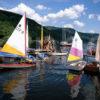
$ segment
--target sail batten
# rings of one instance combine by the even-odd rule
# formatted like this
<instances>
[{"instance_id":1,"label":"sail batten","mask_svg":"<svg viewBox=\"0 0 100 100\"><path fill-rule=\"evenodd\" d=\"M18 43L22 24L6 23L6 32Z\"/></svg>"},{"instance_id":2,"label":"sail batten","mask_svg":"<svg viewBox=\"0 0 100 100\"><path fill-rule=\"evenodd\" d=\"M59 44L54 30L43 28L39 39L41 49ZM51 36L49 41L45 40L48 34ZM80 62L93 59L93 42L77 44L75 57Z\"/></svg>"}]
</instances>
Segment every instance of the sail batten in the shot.
<instances>
[{"instance_id":1,"label":"sail batten","mask_svg":"<svg viewBox=\"0 0 100 100\"><path fill-rule=\"evenodd\" d=\"M72 42L72 46L68 57L68 61L72 61L79 60L83 58L83 46L82 41L80 37L76 31L75 34L74 38Z\"/></svg>"},{"instance_id":2,"label":"sail batten","mask_svg":"<svg viewBox=\"0 0 100 100\"><path fill-rule=\"evenodd\" d=\"M7 41L3 47L1 51L9 53L16 54L20 56L25 56L26 54L26 24L25 26L26 22L26 15L24 15L21 19L13 32L10 37Z\"/></svg>"}]
</instances>

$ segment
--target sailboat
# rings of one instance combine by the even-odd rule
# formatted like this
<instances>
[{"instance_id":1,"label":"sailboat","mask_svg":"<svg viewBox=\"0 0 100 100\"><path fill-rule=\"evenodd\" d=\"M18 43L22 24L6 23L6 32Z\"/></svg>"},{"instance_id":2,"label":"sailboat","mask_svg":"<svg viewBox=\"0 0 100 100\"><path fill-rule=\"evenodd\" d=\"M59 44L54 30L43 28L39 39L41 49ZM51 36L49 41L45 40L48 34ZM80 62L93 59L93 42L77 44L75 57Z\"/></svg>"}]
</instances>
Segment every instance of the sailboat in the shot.
<instances>
[{"instance_id":1,"label":"sailboat","mask_svg":"<svg viewBox=\"0 0 100 100\"><path fill-rule=\"evenodd\" d=\"M79 71L83 70L84 66L85 68L86 62L82 60L83 58L83 43L80 37L76 31L75 34L75 35L73 39L72 44L69 55L68 56L67 63L68 61L67 68L67 69Z\"/></svg>"},{"instance_id":2,"label":"sailboat","mask_svg":"<svg viewBox=\"0 0 100 100\"><path fill-rule=\"evenodd\" d=\"M95 60L98 62L100 62L100 33L97 41L96 53L95 58Z\"/></svg>"},{"instance_id":3,"label":"sailboat","mask_svg":"<svg viewBox=\"0 0 100 100\"><path fill-rule=\"evenodd\" d=\"M88 72L92 73L90 72L95 73L100 72L100 33L97 41L96 52L95 57L95 61L92 61L92 63L87 64L84 70L87 72Z\"/></svg>"},{"instance_id":4,"label":"sailboat","mask_svg":"<svg viewBox=\"0 0 100 100\"><path fill-rule=\"evenodd\" d=\"M26 30L26 15L25 13L21 19L13 32L10 37L5 44L1 50L3 52L13 54L18 56L19 57L26 59L27 58L27 54L28 42L28 30ZM10 62L6 64L4 63L5 64L0 64L0 68L19 68L30 67L35 65L35 63L33 64L26 63L22 63L18 64L18 62L16 63L10 63Z\"/></svg>"},{"instance_id":5,"label":"sailboat","mask_svg":"<svg viewBox=\"0 0 100 100\"><path fill-rule=\"evenodd\" d=\"M48 59L47 51L45 49L44 51L43 45L44 39L43 26L41 26L41 35L40 44L40 48L35 50L35 52L37 60L35 61L42 61L40 60L46 61L44 60Z\"/></svg>"},{"instance_id":6,"label":"sailboat","mask_svg":"<svg viewBox=\"0 0 100 100\"><path fill-rule=\"evenodd\" d=\"M57 52L55 48L55 45L51 46L52 48L52 49L49 53L50 56L65 56L69 53L65 52ZM49 44L52 44L54 43L51 43L50 34L49 35Z\"/></svg>"},{"instance_id":7,"label":"sailboat","mask_svg":"<svg viewBox=\"0 0 100 100\"><path fill-rule=\"evenodd\" d=\"M40 53L41 52L45 52L45 50L43 50L43 38L44 40L43 35L44 35L43 32L43 26L41 26L41 35L40 44L40 48L35 50L36 54Z\"/></svg>"}]
</instances>

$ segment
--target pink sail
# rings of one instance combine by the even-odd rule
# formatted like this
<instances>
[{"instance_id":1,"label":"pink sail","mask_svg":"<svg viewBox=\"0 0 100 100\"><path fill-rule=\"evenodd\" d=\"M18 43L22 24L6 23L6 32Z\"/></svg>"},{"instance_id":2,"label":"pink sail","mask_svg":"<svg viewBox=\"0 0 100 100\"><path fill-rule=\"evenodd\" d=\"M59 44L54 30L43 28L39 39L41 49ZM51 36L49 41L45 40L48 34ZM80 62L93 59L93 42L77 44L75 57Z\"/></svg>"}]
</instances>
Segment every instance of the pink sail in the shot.
<instances>
[{"instance_id":1,"label":"pink sail","mask_svg":"<svg viewBox=\"0 0 100 100\"><path fill-rule=\"evenodd\" d=\"M71 49L68 57L68 61L72 61L79 60L83 58L83 44L81 39L77 32L75 32L75 35L73 40Z\"/></svg>"}]
</instances>

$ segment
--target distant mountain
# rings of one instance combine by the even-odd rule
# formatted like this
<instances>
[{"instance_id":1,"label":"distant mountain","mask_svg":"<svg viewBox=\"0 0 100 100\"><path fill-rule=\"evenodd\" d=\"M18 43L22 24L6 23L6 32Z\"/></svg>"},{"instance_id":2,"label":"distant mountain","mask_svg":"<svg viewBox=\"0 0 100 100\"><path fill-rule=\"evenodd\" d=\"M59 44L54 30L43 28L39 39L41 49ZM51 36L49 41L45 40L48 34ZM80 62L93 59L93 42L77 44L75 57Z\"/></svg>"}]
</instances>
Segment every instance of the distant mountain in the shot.
<instances>
[{"instance_id":1,"label":"distant mountain","mask_svg":"<svg viewBox=\"0 0 100 100\"><path fill-rule=\"evenodd\" d=\"M22 16L18 14L13 13L1 10L0 11L0 46L3 46L4 44L12 33L14 29L18 23ZM44 26L44 36L49 36L49 33L51 37L54 38L54 39L59 46L60 41L62 41L64 36L65 39L66 37L66 41L71 42L75 32L75 30L70 28L64 28L54 27L48 26ZM29 43L30 47L35 47L36 45L36 40L39 39L40 39L41 29L41 25L36 22L33 20L27 18L27 20L29 27ZM89 41L96 42L98 35L98 34L83 33L79 32L79 34L83 40L84 43L89 42Z\"/></svg>"},{"instance_id":2,"label":"distant mountain","mask_svg":"<svg viewBox=\"0 0 100 100\"><path fill-rule=\"evenodd\" d=\"M69 28L61 28L49 26L46 26L47 29L51 32L52 36L58 40L59 41L64 41L62 40L66 38L67 43L68 42L72 42L73 37L75 32L75 29ZM92 42L96 43L98 37L98 33L86 33L78 32L84 43L87 43L91 41Z\"/></svg>"}]
</instances>

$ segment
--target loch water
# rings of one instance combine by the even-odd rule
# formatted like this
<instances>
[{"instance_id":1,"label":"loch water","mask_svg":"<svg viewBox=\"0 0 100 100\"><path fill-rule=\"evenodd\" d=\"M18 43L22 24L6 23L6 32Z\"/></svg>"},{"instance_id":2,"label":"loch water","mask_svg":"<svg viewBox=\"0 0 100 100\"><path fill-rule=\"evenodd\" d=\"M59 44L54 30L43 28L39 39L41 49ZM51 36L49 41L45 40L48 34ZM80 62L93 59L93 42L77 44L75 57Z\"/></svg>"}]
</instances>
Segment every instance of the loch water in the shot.
<instances>
[{"instance_id":1,"label":"loch water","mask_svg":"<svg viewBox=\"0 0 100 100\"><path fill-rule=\"evenodd\" d=\"M49 62L38 61L35 68L20 69L12 70L4 70L6 71L0 70L0 100L100 100L100 84L97 76L93 76L89 75L83 73L79 74L69 72L66 68L66 57L58 58L55 60L54 56Z\"/></svg>"}]
</instances>

